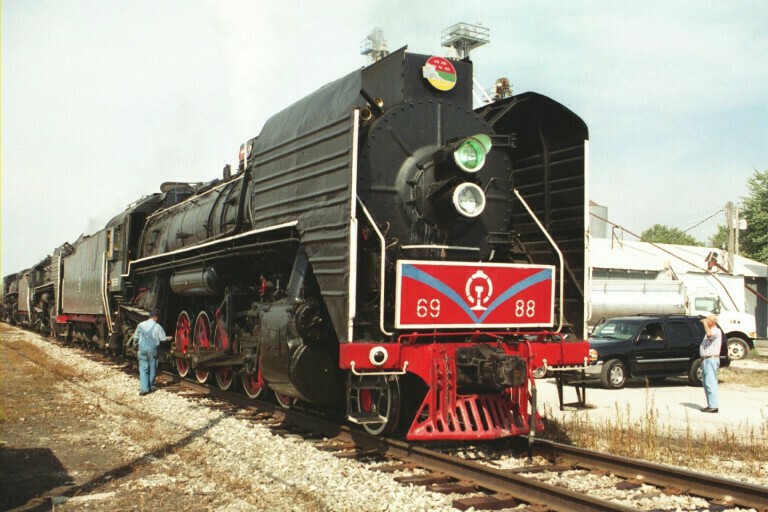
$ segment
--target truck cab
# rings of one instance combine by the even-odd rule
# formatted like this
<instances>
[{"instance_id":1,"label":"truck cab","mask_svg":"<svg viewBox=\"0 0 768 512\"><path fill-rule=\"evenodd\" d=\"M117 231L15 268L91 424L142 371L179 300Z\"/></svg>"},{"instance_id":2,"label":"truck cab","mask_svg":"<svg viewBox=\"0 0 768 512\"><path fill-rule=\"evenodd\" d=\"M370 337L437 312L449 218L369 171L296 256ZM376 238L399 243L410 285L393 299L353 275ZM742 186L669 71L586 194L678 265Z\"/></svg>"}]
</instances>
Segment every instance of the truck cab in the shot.
<instances>
[{"instance_id":1,"label":"truck cab","mask_svg":"<svg viewBox=\"0 0 768 512\"><path fill-rule=\"evenodd\" d=\"M699 315L706 316L712 313L718 315L718 322L722 327L727 345L728 355L731 360L737 360L746 358L750 350L754 348L754 339L756 335L756 320L754 315L742 312L729 310L724 307L719 296L712 294L695 293L690 295L688 311L689 315Z\"/></svg>"},{"instance_id":2,"label":"truck cab","mask_svg":"<svg viewBox=\"0 0 768 512\"><path fill-rule=\"evenodd\" d=\"M587 369L587 375L599 379L603 387L610 389L621 389L630 377L644 377L653 382L672 376L687 376L690 384L697 386L701 385L701 360L699 356L699 346L704 336L704 328L701 322L702 316L668 315L645 315L613 318L600 325L590 336L590 364ZM721 350L721 367L729 365L727 344L724 338Z\"/></svg>"}]
</instances>

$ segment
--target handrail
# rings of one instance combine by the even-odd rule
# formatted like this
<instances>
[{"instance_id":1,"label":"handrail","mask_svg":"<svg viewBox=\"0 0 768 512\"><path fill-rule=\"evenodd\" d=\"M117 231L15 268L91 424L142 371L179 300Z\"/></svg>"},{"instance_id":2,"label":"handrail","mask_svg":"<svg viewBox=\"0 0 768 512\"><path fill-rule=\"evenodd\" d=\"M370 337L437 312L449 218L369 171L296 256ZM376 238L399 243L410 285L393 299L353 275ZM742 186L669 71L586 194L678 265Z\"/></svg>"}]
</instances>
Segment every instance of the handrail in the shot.
<instances>
[{"instance_id":1,"label":"handrail","mask_svg":"<svg viewBox=\"0 0 768 512\"><path fill-rule=\"evenodd\" d=\"M560 261L559 300L559 321L557 329L554 331L559 333L562 329L563 325L564 295L564 275L565 267L563 255L561 251L546 229L536 216L534 212L520 194L516 188L513 190L515 194L552 246L556 252Z\"/></svg>"}]
</instances>

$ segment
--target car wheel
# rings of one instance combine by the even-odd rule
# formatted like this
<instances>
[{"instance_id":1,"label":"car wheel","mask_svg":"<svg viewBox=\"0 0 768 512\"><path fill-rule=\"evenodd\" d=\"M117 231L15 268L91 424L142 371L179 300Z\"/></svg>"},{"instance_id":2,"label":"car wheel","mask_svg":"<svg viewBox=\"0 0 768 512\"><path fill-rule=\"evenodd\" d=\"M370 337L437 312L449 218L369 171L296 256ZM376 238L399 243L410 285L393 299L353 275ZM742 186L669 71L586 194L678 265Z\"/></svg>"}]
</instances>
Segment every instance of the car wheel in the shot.
<instances>
[{"instance_id":1,"label":"car wheel","mask_svg":"<svg viewBox=\"0 0 768 512\"><path fill-rule=\"evenodd\" d=\"M620 389L624 387L626 380L626 368L623 362L616 359L606 361L602 369L601 376L601 383L604 388L609 389Z\"/></svg>"},{"instance_id":2,"label":"car wheel","mask_svg":"<svg viewBox=\"0 0 768 512\"><path fill-rule=\"evenodd\" d=\"M736 337L727 339L728 358L731 360L737 360L744 359L748 356L749 348L746 342L740 338L734 338Z\"/></svg>"},{"instance_id":3,"label":"car wheel","mask_svg":"<svg viewBox=\"0 0 768 512\"><path fill-rule=\"evenodd\" d=\"M689 383L693 386L702 386L702 358L697 358L693 363L689 371L688 376Z\"/></svg>"}]
</instances>

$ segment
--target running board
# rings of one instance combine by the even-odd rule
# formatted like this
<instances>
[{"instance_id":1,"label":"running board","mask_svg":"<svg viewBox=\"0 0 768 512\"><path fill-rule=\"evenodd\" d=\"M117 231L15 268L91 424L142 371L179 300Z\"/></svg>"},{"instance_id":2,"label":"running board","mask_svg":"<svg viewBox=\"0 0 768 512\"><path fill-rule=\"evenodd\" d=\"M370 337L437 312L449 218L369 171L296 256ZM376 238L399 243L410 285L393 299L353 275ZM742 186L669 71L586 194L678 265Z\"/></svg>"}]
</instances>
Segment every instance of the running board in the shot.
<instances>
[{"instance_id":1,"label":"running board","mask_svg":"<svg viewBox=\"0 0 768 512\"><path fill-rule=\"evenodd\" d=\"M191 369L206 369L227 366L235 366L245 364L248 360L248 356L237 354L232 355L214 351L194 352L180 352L173 350L168 353L170 357L184 360L191 365Z\"/></svg>"}]
</instances>

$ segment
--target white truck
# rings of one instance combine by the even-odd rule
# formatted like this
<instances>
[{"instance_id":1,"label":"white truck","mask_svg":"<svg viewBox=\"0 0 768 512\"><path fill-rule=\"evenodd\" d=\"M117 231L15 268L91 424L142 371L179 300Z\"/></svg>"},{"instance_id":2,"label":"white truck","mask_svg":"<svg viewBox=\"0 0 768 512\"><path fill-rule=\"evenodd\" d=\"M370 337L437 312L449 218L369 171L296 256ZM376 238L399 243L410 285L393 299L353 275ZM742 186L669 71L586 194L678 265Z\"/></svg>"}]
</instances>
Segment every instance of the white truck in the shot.
<instances>
[{"instance_id":1,"label":"white truck","mask_svg":"<svg viewBox=\"0 0 768 512\"><path fill-rule=\"evenodd\" d=\"M592 279L590 289L590 315L588 325L592 328L608 318L642 314L669 314L706 315L715 313L727 339L729 358L733 360L745 358L753 347L756 334L756 321L754 316L745 312L744 277L722 274L689 272L681 275L679 279L650 276L646 279L628 278Z\"/></svg>"}]
</instances>

